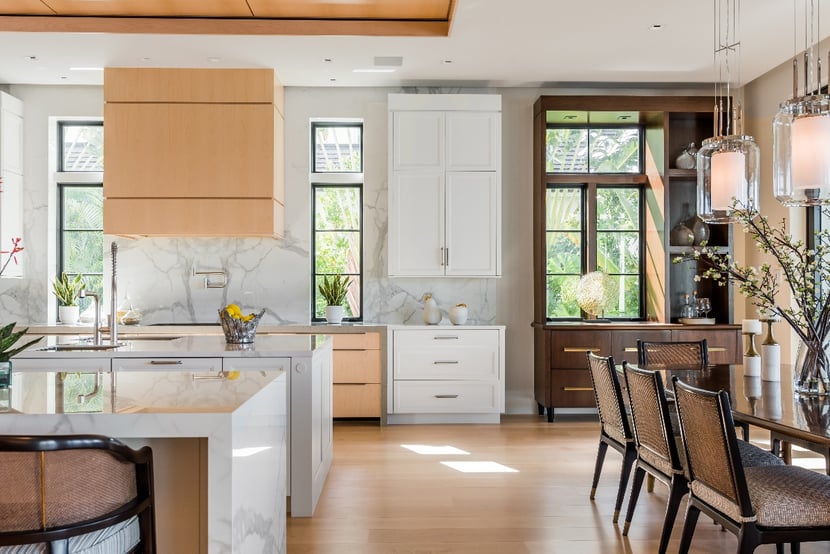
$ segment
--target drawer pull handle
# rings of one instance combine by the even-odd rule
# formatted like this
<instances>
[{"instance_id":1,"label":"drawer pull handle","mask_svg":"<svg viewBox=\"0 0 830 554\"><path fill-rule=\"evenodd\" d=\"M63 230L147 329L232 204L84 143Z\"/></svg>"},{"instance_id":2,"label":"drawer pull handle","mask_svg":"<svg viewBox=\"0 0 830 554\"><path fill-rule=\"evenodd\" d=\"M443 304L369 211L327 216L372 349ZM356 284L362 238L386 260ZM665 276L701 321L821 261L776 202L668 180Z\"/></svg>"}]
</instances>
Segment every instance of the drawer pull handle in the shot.
<instances>
[{"instance_id":1,"label":"drawer pull handle","mask_svg":"<svg viewBox=\"0 0 830 554\"><path fill-rule=\"evenodd\" d=\"M637 348L635 347L625 347L624 352L637 352Z\"/></svg>"},{"instance_id":2,"label":"drawer pull handle","mask_svg":"<svg viewBox=\"0 0 830 554\"><path fill-rule=\"evenodd\" d=\"M223 371L216 375L200 375L192 374L192 381L212 381L223 380L227 378Z\"/></svg>"},{"instance_id":3,"label":"drawer pull handle","mask_svg":"<svg viewBox=\"0 0 830 554\"><path fill-rule=\"evenodd\" d=\"M183 363L182 360L151 360L149 363L152 365L180 365Z\"/></svg>"},{"instance_id":4,"label":"drawer pull handle","mask_svg":"<svg viewBox=\"0 0 830 554\"><path fill-rule=\"evenodd\" d=\"M591 387L572 387L564 386L566 387L562 387L562 390L566 392L581 392L591 391L595 390Z\"/></svg>"},{"instance_id":5,"label":"drawer pull handle","mask_svg":"<svg viewBox=\"0 0 830 554\"><path fill-rule=\"evenodd\" d=\"M457 340L460 338L456 335L440 335L433 337L433 340Z\"/></svg>"},{"instance_id":6,"label":"drawer pull handle","mask_svg":"<svg viewBox=\"0 0 830 554\"><path fill-rule=\"evenodd\" d=\"M368 383L350 383L352 382L339 383L335 382L334 385L339 386L367 386L370 384Z\"/></svg>"},{"instance_id":7,"label":"drawer pull handle","mask_svg":"<svg viewBox=\"0 0 830 554\"><path fill-rule=\"evenodd\" d=\"M459 362L458 361L450 360L436 360L438 361L433 361L434 365L449 364L459 364Z\"/></svg>"},{"instance_id":8,"label":"drawer pull handle","mask_svg":"<svg viewBox=\"0 0 830 554\"><path fill-rule=\"evenodd\" d=\"M438 395L434 395L435 398L442 399L453 399L458 398L459 394L440 394Z\"/></svg>"},{"instance_id":9,"label":"drawer pull handle","mask_svg":"<svg viewBox=\"0 0 830 554\"><path fill-rule=\"evenodd\" d=\"M714 346L716 347L708 347L708 351L711 352L725 352L727 348L723 347L718 347Z\"/></svg>"},{"instance_id":10,"label":"drawer pull handle","mask_svg":"<svg viewBox=\"0 0 830 554\"><path fill-rule=\"evenodd\" d=\"M573 347L562 347L562 351L566 353L591 352L599 352L601 349L597 347L579 346L575 346Z\"/></svg>"}]
</instances>

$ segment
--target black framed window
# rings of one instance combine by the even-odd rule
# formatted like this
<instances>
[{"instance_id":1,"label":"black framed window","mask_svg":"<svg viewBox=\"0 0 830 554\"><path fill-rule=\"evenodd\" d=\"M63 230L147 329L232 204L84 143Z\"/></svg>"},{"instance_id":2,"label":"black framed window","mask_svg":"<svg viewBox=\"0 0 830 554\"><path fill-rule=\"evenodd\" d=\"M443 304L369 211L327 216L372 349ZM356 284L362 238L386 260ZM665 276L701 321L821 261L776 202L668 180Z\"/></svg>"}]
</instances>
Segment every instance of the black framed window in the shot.
<instances>
[{"instance_id":1,"label":"black framed window","mask_svg":"<svg viewBox=\"0 0 830 554\"><path fill-rule=\"evenodd\" d=\"M605 126L582 125L576 126L548 125L546 133L546 173L594 174L643 174L644 147L643 128L637 125Z\"/></svg>"},{"instance_id":2,"label":"black framed window","mask_svg":"<svg viewBox=\"0 0 830 554\"><path fill-rule=\"evenodd\" d=\"M363 123L342 123L314 122L311 127L312 135L312 173L363 173Z\"/></svg>"},{"instance_id":3,"label":"black framed window","mask_svg":"<svg viewBox=\"0 0 830 554\"><path fill-rule=\"evenodd\" d=\"M57 245L57 278L63 271L71 276L82 274L87 288L101 295L103 291L103 121L60 121L58 125L58 169L56 176L58 206ZM80 306L82 311L88 307L90 299L81 299Z\"/></svg>"},{"instance_id":4,"label":"black framed window","mask_svg":"<svg viewBox=\"0 0 830 554\"><path fill-rule=\"evenodd\" d=\"M326 303L319 293L318 287L324 276L341 275L349 276L350 282L346 299L344 321L361 321L363 316L362 287L363 260L362 227L362 184L333 184L313 183L312 188L313 216L313 291L312 295L313 321L325 321L325 309Z\"/></svg>"}]
</instances>

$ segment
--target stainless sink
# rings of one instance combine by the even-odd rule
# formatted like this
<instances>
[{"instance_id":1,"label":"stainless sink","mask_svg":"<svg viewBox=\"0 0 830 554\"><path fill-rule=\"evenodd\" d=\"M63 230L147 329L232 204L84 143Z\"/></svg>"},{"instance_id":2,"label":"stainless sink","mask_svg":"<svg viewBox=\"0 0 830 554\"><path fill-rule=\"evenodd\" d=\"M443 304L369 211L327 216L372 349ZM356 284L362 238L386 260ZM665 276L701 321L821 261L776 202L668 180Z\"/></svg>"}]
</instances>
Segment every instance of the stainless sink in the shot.
<instances>
[{"instance_id":1,"label":"stainless sink","mask_svg":"<svg viewBox=\"0 0 830 554\"><path fill-rule=\"evenodd\" d=\"M53 345L35 349L38 351L88 351L109 350L116 349L125 345L125 343L111 344L105 344L97 345L89 343L74 343L70 344L63 344Z\"/></svg>"}]
</instances>

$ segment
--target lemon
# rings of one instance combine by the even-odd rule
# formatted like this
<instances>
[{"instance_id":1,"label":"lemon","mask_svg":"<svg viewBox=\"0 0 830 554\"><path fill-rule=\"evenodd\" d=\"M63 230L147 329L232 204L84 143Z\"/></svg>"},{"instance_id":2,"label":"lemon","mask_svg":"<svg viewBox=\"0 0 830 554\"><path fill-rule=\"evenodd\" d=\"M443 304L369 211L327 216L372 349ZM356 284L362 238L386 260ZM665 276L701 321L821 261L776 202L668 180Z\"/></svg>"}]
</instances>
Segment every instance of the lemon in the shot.
<instances>
[{"instance_id":1,"label":"lemon","mask_svg":"<svg viewBox=\"0 0 830 554\"><path fill-rule=\"evenodd\" d=\"M230 380L234 380L238 379L240 375L240 371L231 371L225 373L226 379Z\"/></svg>"},{"instance_id":2,"label":"lemon","mask_svg":"<svg viewBox=\"0 0 830 554\"><path fill-rule=\"evenodd\" d=\"M255 316L255 314L251 313L252 314L249 314L241 317L244 322L247 322L254 318Z\"/></svg>"},{"instance_id":3,"label":"lemon","mask_svg":"<svg viewBox=\"0 0 830 554\"><path fill-rule=\"evenodd\" d=\"M229 316L233 318L238 319L242 318L241 310L239 306L235 304L230 304L225 307L225 310Z\"/></svg>"}]
</instances>

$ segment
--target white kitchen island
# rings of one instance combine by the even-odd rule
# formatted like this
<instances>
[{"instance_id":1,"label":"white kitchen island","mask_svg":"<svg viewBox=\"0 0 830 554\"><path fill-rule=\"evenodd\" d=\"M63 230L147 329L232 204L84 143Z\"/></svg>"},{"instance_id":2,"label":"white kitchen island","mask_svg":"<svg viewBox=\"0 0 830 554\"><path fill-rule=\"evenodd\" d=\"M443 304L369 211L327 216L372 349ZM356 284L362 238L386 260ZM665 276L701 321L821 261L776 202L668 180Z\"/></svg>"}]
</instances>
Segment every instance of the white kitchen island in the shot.
<instances>
[{"instance_id":1,"label":"white kitchen island","mask_svg":"<svg viewBox=\"0 0 830 554\"><path fill-rule=\"evenodd\" d=\"M0 400L0 434L67 434L90 433L118 437L134 447L146 443L153 447L158 501L157 524L160 552L229 553L285 553L286 494L295 494L291 502L312 511L331 463L331 418L319 418L331 404L331 340L320 336L262 336L252 345L227 345L223 337L195 336L169 340L128 341L116 350L50 350L66 337L50 337L14 358L12 386ZM308 435L306 420L318 421L314 444L308 436L295 440L291 452L297 478L314 478L317 483L292 482L286 460L292 419ZM180 489L187 480L196 481L196 487Z\"/></svg>"}]
</instances>

